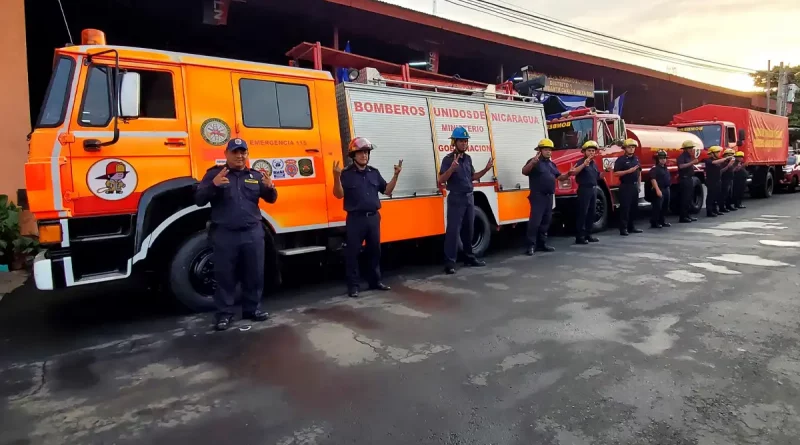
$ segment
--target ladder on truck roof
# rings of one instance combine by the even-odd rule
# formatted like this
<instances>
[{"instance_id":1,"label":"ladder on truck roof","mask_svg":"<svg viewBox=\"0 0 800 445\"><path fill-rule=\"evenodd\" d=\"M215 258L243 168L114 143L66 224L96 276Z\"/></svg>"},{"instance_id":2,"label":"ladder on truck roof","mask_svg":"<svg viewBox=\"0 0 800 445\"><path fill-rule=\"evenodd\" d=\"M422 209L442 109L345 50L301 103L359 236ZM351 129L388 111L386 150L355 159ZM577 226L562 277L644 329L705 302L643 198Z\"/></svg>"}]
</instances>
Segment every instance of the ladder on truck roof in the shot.
<instances>
[{"instance_id":1,"label":"ladder on truck roof","mask_svg":"<svg viewBox=\"0 0 800 445\"><path fill-rule=\"evenodd\" d=\"M535 98L518 94L511 80L497 85L469 80L414 68L407 64L397 64L322 46L319 42L313 43L306 42L293 47L286 55L291 58L290 65L295 66L300 60L312 62L314 69L322 70L325 65L332 67L342 67L358 71L357 83L400 87L408 89L421 89L454 94L461 94L527 102L534 102Z\"/></svg>"}]
</instances>

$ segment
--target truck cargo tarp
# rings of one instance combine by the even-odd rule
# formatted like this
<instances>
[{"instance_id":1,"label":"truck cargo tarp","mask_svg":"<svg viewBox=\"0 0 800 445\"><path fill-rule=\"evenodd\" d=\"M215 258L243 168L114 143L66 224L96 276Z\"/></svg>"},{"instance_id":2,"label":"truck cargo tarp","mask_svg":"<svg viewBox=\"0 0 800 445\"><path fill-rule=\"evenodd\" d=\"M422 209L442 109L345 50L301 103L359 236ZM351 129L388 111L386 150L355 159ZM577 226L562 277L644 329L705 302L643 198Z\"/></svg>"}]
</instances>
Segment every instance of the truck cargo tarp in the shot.
<instances>
[{"instance_id":1,"label":"truck cargo tarp","mask_svg":"<svg viewBox=\"0 0 800 445\"><path fill-rule=\"evenodd\" d=\"M561 113L577 109L585 106L586 98L581 96L575 96L553 95L543 94L541 100L544 106L547 119L559 118Z\"/></svg>"}]
</instances>

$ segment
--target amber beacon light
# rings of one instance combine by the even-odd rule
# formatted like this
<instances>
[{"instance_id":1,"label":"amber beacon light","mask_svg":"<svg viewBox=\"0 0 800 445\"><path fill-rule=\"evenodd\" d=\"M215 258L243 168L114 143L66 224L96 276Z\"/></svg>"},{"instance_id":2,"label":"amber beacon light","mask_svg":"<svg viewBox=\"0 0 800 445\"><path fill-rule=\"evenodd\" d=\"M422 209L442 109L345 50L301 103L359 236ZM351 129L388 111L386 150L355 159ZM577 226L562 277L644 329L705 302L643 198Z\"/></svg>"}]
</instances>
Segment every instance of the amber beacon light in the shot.
<instances>
[{"instance_id":1,"label":"amber beacon light","mask_svg":"<svg viewBox=\"0 0 800 445\"><path fill-rule=\"evenodd\" d=\"M82 45L106 45L106 39L105 35L102 31L95 29L86 29L81 32L81 39Z\"/></svg>"}]
</instances>

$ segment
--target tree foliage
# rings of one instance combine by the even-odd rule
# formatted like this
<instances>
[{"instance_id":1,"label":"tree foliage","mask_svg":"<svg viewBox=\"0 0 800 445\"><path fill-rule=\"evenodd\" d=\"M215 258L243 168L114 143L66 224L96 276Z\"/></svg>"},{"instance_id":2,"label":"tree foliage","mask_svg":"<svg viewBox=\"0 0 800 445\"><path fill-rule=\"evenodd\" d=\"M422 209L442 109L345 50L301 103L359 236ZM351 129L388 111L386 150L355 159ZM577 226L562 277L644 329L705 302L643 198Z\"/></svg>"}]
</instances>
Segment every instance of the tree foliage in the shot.
<instances>
[{"instance_id":1,"label":"tree foliage","mask_svg":"<svg viewBox=\"0 0 800 445\"><path fill-rule=\"evenodd\" d=\"M792 112L789 116L789 126L800 126L800 91L795 96L795 101L792 107ZM790 66L784 67L788 72L788 85L793 83L800 86L800 65ZM770 88L772 99L775 100L775 96L777 92L777 85L780 72L780 68L777 66L771 68L770 77ZM766 89L767 70L761 70L749 75L753 78L754 86L762 89Z\"/></svg>"}]
</instances>

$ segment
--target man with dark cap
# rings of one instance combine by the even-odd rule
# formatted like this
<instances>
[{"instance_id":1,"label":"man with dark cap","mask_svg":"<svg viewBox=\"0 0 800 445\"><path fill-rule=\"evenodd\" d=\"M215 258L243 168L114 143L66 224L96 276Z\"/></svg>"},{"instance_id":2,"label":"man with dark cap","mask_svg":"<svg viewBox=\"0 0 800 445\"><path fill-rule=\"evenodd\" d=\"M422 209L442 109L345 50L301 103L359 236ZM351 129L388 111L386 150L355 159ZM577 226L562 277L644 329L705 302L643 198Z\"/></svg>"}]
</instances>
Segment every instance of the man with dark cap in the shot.
<instances>
[{"instance_id":1,"label":"man with dark cap","mask_svg":"<svg viewBox=\"0 0 800 445\"><path fill-rule=\"evenodd\" d=\"M214 255L214 274L217 286L214 299L216 305L215 328L220 331L228 329L232 323L234 299L237 284L241 284L242 296L242 318L257 321L265 321L269 315L260 309L264 283L265 229L258 203L261 198L270 204L277 201L277 191L271 179L258 171L247 167L248 148L244 140L238 138L230 140L225 151L226 163L209 168L197 188L194 202L201 207L211 203L211 221L209 233Z\"/></svg>"}]
</instances>

